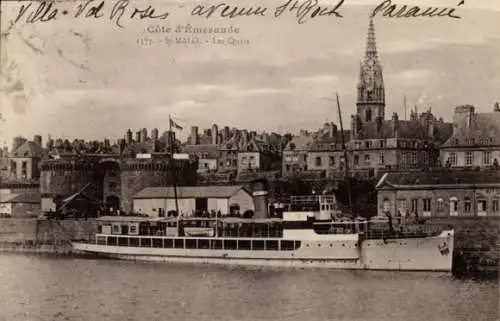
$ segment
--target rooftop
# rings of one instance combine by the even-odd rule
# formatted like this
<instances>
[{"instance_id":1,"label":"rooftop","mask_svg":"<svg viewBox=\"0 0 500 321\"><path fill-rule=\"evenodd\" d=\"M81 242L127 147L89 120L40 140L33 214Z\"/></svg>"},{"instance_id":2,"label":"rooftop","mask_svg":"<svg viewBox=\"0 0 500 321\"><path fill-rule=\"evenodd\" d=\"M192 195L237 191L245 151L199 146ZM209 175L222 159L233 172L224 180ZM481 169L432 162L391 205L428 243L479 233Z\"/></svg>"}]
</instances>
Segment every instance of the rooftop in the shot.
<instances>
[{"instance_id":1,"label":"rooftop","mask_svg":"<svg viewBox=\"0 0 500 321\"><path fill-rule=\"evenodd\" d=\"M224 185L222 186L185 186L177 187L177 198L229 198L244 187L241 185ZM174 187L147 187L142 190L133 197L137 199L162 198L175 198Z\"/></svg>"},{"instance_id":2,"label":"rooftop","mask_svg":"<svg viewBox=\"0 0 500 321\"><path fill-rule=\"evenodd\" d=\"M464 170L441 170L437 171L397 172L384 174L376 186L378 189L386 187L392 187L414 185L442 185L465 184L497 184L500 188L500 171L496 170L484 170L478 171L472 170L468 171Z\"/></svg>"}]
</instances>

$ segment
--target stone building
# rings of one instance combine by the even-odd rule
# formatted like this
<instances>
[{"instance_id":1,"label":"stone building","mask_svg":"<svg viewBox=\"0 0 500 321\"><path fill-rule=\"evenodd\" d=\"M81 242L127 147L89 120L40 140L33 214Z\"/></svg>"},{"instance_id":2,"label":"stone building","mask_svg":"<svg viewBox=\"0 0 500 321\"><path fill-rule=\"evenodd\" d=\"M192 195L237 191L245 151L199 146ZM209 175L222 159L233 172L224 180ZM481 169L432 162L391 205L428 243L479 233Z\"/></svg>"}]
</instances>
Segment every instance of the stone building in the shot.
<instances>
[{"instance_id":1,"label":"stone building","mask_svg":"<svg viewBox=\"0 0 500 321\"><path fill-rule=\"evenodd\" d=\"M8 155L9 163L9 168L8 170L9 174L7 178L9 180L22 181L26 182L39 180L40 174L38 167L40 162L46 154L46 150L42 146L42 136L36 135L33 141L24 140L20 142L19 138L16 138L13 145L14 149Z\"/></svg>"},{"instance_id":2,"label":"stone building","mask_svg":"<svg viewBox=\"0 0 500 321\"><path fill-rule=\"evenodd\" d=\"M412 169L433 167L438 164L439 156L439 145L451 135L451 125L435 119L430 110L420 115L416 111L411 113L410 120L401 120L395 112L389 121L385 119L385 91L382 68L378 58L373 21L370 19L365 56L360 63L360 71L357 89L357 113L352 116L350 138L348 146L350 158L350 167L353 172L365 173L369 176L375 176L381 171L388 169Z\"/></svg>"},{"instance_id":3,"label":"stone building","mask_svg":"<svg viewBox=\"0 0 500 321\"><path fill-rule=\"evenodd\" d=\"M254 135L250 136L244 132L241 140L237 155L238 157L238 175L254 172L277 171L281 171L281 157L280 153L258 137Z\"/></svg>"},{"instance_id":4,"label":"stone building","mask_svg":"<svg viewBox=\"0 0 500 321\"><path fill-rule=\"evenodd\" d=\"M253 172L273 170L278 170L281 166L281 152L286 143L287 137L272 133L270 135L266 133L258 134L254 131L242 130L235 128L230 129L226 126L219 130L219 128L215 123L210 129L204 129L200 135L197 126L191 127L191 132L186 143L182 148L184 152L197 157L199 162L198 172L204 176L213 176L214 173L218 177L234 177L239 173L252 171Z\"/></svg>"},{"instance_id":5,"label":"stone building","mask_svg":"<svg viewBox=\"0 0 500 321\"><path fill-rule=\"evenodd\" d=\"M442 170L396 173L385 173L376 186L378 202L378 215L384 216L388 213L393 216L401 214L402 217L423 217L446 216L499 216L500 186L500 171L490 170L479 171L473 170L466 171L462 170Z\"/></svg>"},{"instance_id":6,"label":"stone building","mask_svg":"<svg viewBox=\"0 0 500 321\"><path fill-rule=\"evenodd\" d=\"M474 107L470 105L460 106L455 108L454 122L453 127L453 134L441 147L441 160L442 164L448 167L474 167L487 168L491 167L500 168L500 108L498 103L496 103L492 112L486 113L476 113Z\"/></svg>"},{"instance_id":7,"label":"stone building","mask_svg":"<svg viewBox=\"0 0 500 321\"><path fill-rule=\"evenodd\" d=\"M292 176L299 175L304 172L308 170L308 154L310 148L314 142L314 136L310 133L306 131L301 131L300 136L294 136L288 143L283 150L282 163L282 176Z\"/></svg>"},{"instance_id":8,"label":"stone building","mask_svg":"<svg viewBox=\"0 0 500 321\"><path fill-rule=\"evenodd\" d=\"M350 139L350 131L345 131L342 133L334 123L326 123L321 131L316 134L314 142L309 148L307 165L308 171L314 171L320 174L319 177L340 178L345 176L345 153L343 147L343 142L347 145Z\"/></svg>"}]
</instances>

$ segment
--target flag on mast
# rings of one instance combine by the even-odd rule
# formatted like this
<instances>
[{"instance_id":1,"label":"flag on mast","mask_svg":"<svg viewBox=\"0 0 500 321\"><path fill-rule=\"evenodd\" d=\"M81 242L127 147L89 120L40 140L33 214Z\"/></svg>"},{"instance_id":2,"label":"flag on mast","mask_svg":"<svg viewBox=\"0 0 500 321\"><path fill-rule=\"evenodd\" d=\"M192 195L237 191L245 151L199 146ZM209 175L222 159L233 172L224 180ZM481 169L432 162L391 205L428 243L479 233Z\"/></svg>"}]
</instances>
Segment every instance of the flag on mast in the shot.
<instances>
[{"instance_id":1,"label":"flag on mast","mask_svg":"<svg viewBox=\"0 0 500 321\"><path fill-rule=\"evenodd\" d=\"M170 127L176 129L182 130L183 128L175 122L173 121L171 117L169 117L170 123Z\"/></svg>"}]
</instances>

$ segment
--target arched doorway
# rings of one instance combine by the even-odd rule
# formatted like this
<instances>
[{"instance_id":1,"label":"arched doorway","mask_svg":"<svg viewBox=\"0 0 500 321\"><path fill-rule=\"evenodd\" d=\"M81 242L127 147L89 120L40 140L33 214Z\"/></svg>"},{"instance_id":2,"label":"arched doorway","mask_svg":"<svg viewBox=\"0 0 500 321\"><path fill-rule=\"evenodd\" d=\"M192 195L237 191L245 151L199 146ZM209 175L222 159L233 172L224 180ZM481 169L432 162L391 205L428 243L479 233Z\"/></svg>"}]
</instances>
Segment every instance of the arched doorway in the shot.
<instances>
[{"instance_id":1,"label":"arched doorway","mask_svg":"<svg viewBox=\"0 0 500 321\"><path fill-rule=\"evenodd\" d=\"M120 198L114 195L110 195L106 197L105 202L107 212L111 212L116 213L116 211L120 209Z\"/></svg>"}]
</instances>

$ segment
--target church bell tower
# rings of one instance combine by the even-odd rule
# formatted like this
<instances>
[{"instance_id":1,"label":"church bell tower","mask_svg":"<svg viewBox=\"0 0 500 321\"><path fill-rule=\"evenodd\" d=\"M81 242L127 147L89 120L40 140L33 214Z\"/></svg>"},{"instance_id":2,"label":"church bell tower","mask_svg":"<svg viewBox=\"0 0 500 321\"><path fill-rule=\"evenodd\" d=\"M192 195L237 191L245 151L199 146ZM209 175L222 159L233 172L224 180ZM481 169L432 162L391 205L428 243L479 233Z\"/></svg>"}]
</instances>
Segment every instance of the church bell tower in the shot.
<instances>
[{"instance_id":1,"label":"church bell tower","mask_svg":"<svg viewBox=\"0 0 500 321\"><path fill-rule=\"evenodd\" d=\"M357 114L362 122L368 122L373 121L378 117L384 119L385 113L385 92L382 72L382 68L378 59L376 46L374 25L372 18L370 18L365 56L360 63L360 72L357 89Z\"/></svg>"}]
</instances>

